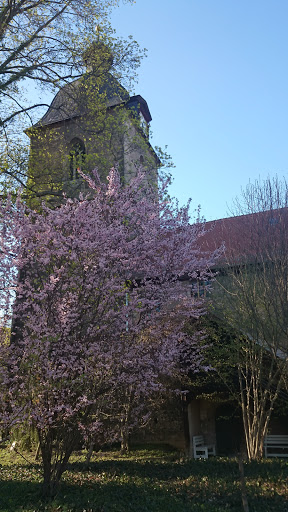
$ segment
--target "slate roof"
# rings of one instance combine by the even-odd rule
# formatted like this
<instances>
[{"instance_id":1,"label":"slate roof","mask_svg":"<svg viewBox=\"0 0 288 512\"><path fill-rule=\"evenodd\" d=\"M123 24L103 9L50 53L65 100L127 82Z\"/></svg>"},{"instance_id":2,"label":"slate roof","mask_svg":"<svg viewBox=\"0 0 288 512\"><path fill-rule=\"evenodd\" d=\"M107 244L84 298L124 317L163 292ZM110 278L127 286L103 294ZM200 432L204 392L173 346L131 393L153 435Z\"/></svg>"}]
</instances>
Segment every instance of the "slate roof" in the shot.
<instances>
[{"instance_id":1,"label":"slate roof","mask_svg":"<svg viewBox=\"0 0 288 512\"><path fill-rule=\"evenodd\" d=\"M46 126L83 115L88 113L89 109L89 103L87 100L87 81L89 80L88 90L91 95L93 91L93 86L91 89L91 74L82 77L62 87L56 95L47 111L44 115L34 126L35 127ZM108 72L100 88L97 87L97 95L106 94L106 104L107 108L128 102L130 97L126 89Z\"/></svg>"},{"instance_id":2,"label":"slate roof","mask_svg":"<svg viewBox=\"0 0 288 512\"><path fill-rule=\"evenodd\" d=\"M132 96L127 103L127 105L130 109L136 111L134 112L138 114L140 110L148 124L152 119L147 102L139 95L135 95L137 96Z\"/></svg>"}]
</instances>

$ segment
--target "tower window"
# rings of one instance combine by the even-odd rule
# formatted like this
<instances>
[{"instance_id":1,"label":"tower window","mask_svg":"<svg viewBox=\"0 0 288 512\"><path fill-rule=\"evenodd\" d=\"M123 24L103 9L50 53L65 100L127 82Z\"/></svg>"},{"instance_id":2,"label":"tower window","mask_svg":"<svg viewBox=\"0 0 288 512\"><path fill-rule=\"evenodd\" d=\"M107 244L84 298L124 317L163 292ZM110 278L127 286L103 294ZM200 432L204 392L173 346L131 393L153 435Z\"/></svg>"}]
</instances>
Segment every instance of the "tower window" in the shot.
<instances>
[{"instance_id":1,"label":"tower window","mask_svg":"<svg viewBox=\"0 0 288 512\"><path fill-rule=\"evenodd\" d=\"M70 170L69 176L70 180L74 180L79 178L78 169L83 171L83 167L85 160L86 151L85 150L85 145L83 141L75 137L70 144L71 149L69 155L69 172Z\"/></svg>"},{"instance_id":2,"label":"tower window","mask_svg":"<svg viewBox=\"0 0 288 512\"><path fill-rule=\"evenodd\" d=\"M140 111L139 115L140 125L144 134L145 134L148 139L149 136L149 125L145 119L141 111Z\"/></svg>"}]
</instances>

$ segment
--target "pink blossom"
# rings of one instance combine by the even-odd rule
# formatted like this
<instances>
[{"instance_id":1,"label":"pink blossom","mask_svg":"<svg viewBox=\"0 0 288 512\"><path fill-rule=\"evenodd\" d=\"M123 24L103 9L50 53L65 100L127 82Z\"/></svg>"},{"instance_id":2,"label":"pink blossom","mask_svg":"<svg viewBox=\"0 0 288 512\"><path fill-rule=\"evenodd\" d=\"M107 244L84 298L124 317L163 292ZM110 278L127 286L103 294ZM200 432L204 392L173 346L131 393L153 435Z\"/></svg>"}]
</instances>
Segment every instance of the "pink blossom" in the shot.
<instances>
[{"instance_id":1,"label":"pink blossom","mask_svg":"<svg viewBox=\"0 0 288 512\"><path fill-rule=\"evenodd\" d=\"M131 408L128 429L140 420L147 421L150 414L142 406L149 398L165 389L163 377L179 377L181 372L194 371L201 367L201 354L197 332L192 340L185 334L184 327L188 318L200 316L204 312L202 300L192 299L187 287L178 278L182 276L207 275L214 256L200 251L198 241L204 232L201 222L189 225L188 208L179 209L174 203L168 201L165 188L156 191L141 174L126 187L121 187L118 172L111 168L108 187L87 178L93 192L89 200L67 201L55 211L44 205L40 214L30 211L18 200L16 207L9 203L1 205L2 230L0 241L0 305L7 318L12 316L11 305L14 300L12 334L10 346L0 343L0 381L4 391L0 405L1 424L9 425L29 420L38 431L41 446L45 445L51 431L62 447L72 431L77 439L77 433L104 432L103 417L111 418L110 424L105 423L106 432L120 433L119 425L127 416L127 406ZM185 358L185 368L181 369L181 363Z\"/></svg>"}]
</instances>

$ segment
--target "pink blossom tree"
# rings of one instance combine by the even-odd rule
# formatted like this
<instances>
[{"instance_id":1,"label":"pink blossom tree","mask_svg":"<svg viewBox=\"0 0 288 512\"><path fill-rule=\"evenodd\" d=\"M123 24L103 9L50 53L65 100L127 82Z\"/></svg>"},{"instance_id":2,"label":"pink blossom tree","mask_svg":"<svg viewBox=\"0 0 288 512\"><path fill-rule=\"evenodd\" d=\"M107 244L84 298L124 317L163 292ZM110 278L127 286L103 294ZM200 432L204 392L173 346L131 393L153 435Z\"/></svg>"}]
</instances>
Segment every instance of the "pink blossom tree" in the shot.
<instances>
[{"instance_id":1,"label":"pink blossom tree","mask_svg":"<svg viewBox=\"0 0 288 512\"><path fill-rule=\"evenodd\" d=\"M126 396L133 392L133 407L126 418L126 424L137 422L137 402L164 388L168 379L181 373L181 361L185 360L185 370L197 370L201 364L201 356L196 340L186 337L183 328L188 318L202 314L202 304L191 297L180 280L185 276L205 279L215 255L207 256L199 251L197 242L204 230L202 222L189 225L188 207L180 209L166 200L165 187L156 193L145 177L140 175L125 187L121 187L117 171L110 171L108 187L96 180L88 180L93 193L89 197L67 202L53 211L43 204L41 213L27 210L22 203L1 205L0 289L1 307L6 325L11 317L11 304L14 299L11 343L1 341L0 368L1 386L7 390L0 404L1 423L7 428L27 420L38 432L43 467L44 495L53 495L72 452L85 435L96 435L103 427L103 415L115 406L115 417L124 417L125 405L120 403L117 411L115 397Z\"/></svg>"}]
</instances>

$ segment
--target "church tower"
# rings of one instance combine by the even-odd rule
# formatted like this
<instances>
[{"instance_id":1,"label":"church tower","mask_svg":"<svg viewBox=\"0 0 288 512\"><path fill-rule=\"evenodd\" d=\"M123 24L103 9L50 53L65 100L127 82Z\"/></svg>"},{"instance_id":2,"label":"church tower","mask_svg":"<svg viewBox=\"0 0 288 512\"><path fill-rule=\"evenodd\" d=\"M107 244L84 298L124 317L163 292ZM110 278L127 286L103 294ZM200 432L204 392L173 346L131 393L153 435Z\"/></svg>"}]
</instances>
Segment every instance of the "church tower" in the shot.
<instances>
[{"instance_id":1,"label":"church tower","mask_svg":"<svg viewBox=\"0 0 288 512\"><path fill-rule=\"evenodd\" d=\"M64 192L67 197L78 197L80 191L85 191L86 184L77 170L89 175L96 168L102 180L107 176L109 169L113 166L118 168L123 183L128 183L140 167L145 171L150 179L157 183L157 171L159 160L149 142L149 124L152 118L147 103L140 95L130 96L126 89L119 83L111 73L112 56L110 51L103 43L95 43L84 57L87 65L87 72L80 78L60 89L44 116L31 128L26 132L30 139L30 154L28 184L31 196L30 203L35 206L45 199L51 206L59 204Z\"/></svg>"}]
</instances>

